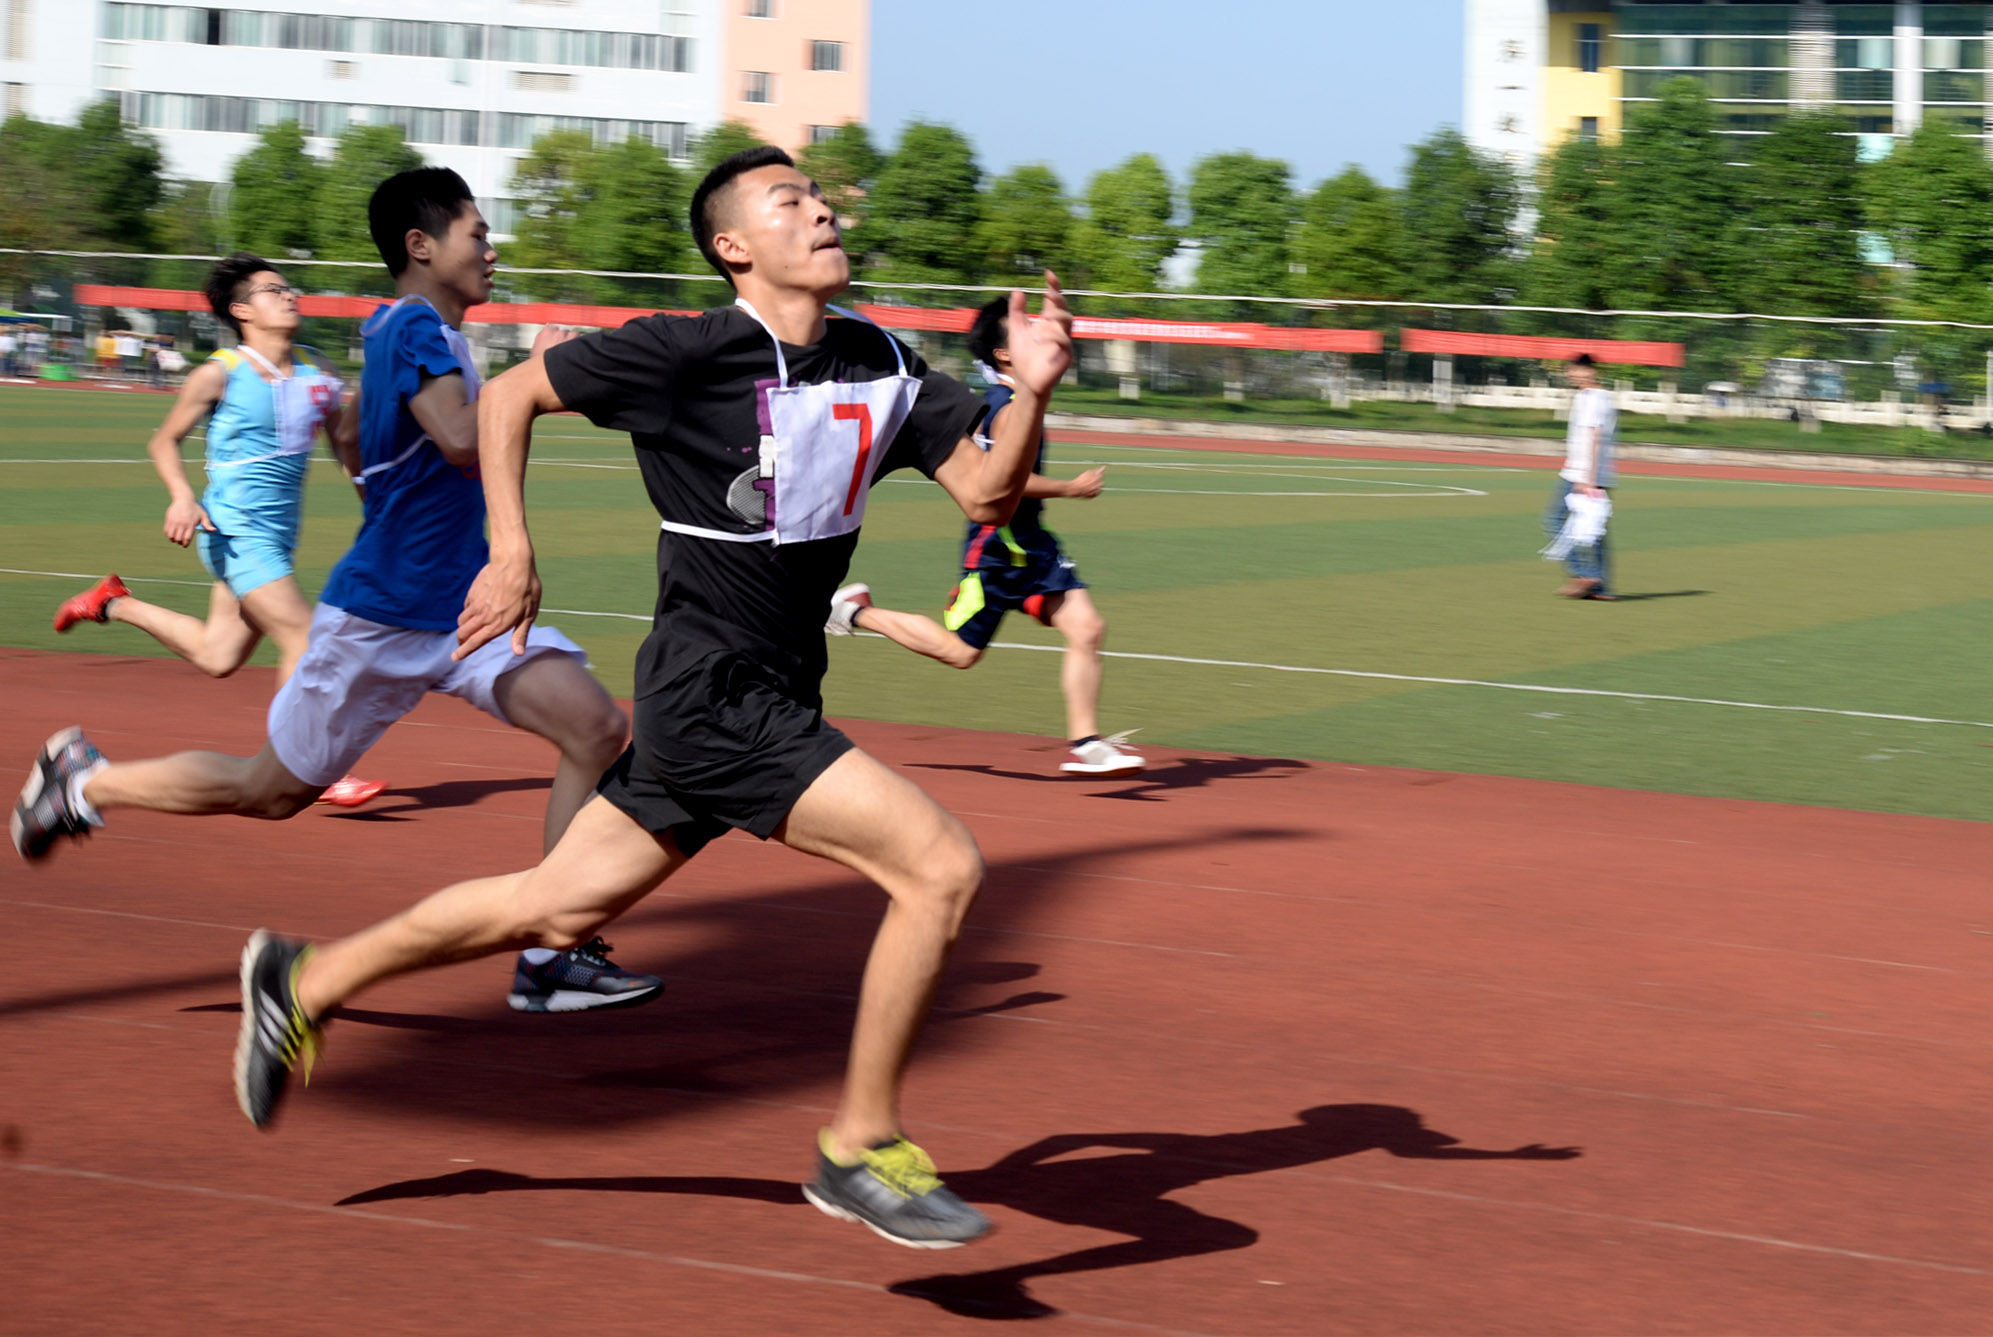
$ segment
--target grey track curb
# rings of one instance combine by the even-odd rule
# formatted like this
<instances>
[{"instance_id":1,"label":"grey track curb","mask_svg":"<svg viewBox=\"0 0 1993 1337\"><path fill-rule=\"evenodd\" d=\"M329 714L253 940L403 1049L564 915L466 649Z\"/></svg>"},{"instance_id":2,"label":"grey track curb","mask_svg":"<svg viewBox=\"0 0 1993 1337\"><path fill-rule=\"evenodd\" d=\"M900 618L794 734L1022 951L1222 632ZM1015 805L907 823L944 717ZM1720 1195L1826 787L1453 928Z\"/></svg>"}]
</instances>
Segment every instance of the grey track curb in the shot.
<instances>
[{"instance_id":1,"label":"grey track curb","mask_svg":"<svg viewBox=\"0 0 1993 1337\"><path fill-rule=\"evenodd\" d=\"M1107 417L1053 412L1045 416L1048 429L1124 435L1138 434L1336 446L1340 445L1561 458L1565 443L1555 439L1502 437L1274 425L1191 422L1167 419ZM1940 459L1632 443L1621 443L1618 448L1622 461L1697 464L1907 476L1993 479L1993 460Z\"/></svg>"}]
</instances>

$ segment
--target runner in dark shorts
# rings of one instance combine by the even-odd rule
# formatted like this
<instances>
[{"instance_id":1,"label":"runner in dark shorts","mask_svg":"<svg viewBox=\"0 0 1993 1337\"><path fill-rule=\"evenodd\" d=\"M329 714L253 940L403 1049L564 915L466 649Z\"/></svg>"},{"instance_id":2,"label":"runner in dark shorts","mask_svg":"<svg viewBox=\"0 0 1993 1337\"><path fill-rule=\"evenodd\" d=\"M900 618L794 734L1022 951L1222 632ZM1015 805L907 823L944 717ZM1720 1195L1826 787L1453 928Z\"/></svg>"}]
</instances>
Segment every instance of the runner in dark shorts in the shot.
<instances>
[{"instance_id":1,"label":"runner in dark shorts","mask_svg":"<svg viewBox=\"0 0 1993 1337\"><path fill-rule=\"evenodd\" d=\"M268 1125L293 1069L317 1052L320 1018L364 988L398 974L525 947L564 948L586 939L656 888L715 836L732 827L834 860L874 879L889 903L865 969L843 1098L817 1144L815 1178L803 1191L819 1208L913 1247L952 1247L986 1233L989 1220L942 1185L925 1153L901 1136L900 1080L946 957L982 879L982 858L967 830L911 782L859 750L821 717L825 611L848 568L872 482L907 466L934 477L976 523L1007 524L1029 479L1047 399L1071 361L1070 315L1049 273L1041 320L1027 321L1021 292L1009 306L1016 399L985 450L971 437L985 414L981 399L860 318L825 319L850 277L833 210L783 151L763 146L717 165L694 194L690 220L703 254L739 291L736 306L695 317L653 316L551 348L491 382L480 400L480 462L489 509L491 559L469 592L459 627L460 656L505 635L523 652L541 595L522 503L532 420L570 408L631 437L660 522L656 622L637 659L634 739L542 864L530 871L460 883L359 934L316 949L259 932L243 952L244 1022L237 1050L237 1096L253 1123Z\"/></svg>"},{"instance_id":2,"label":"runner in dark shorts","mask_svg":"<svg viewBox=\"0 0 1993 1337\"><path fill-rule=\"evenodd\" d=\"M826 631L846 636L856 629L878 633L902 646L956 668L967 669L979 662L1006 614L1017 610L1060 632L1067 644L1062 673L1070 751L1062 772L1099 779L1133 775L1144 769L1144 759L1126 747L1127 732L1103 737L1096 732L1106 626L1076 569L1042 519L1044 497L1093 498L1101 492L1104 469L1094 468L1069 481L1046 477L1042 433L1032 474L1018 508L1007 526L970 522L964 540L962 570L940 623L921 615L876 606L868 585L853 584L836 591ZM987 441L1015 396L1007 334L1009 301L1000 298L981 307L969 334L970 349L987 384L988 414L980 441Z\"/></svg>"}]
</instances>

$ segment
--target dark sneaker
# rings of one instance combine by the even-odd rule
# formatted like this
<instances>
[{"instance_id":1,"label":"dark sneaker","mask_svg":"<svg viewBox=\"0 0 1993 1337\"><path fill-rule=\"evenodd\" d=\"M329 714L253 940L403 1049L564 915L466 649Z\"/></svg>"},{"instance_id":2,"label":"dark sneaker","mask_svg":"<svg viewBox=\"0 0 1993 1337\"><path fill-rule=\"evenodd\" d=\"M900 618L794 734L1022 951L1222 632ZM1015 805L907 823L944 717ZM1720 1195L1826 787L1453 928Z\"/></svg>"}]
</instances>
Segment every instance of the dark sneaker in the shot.
<instances>
[{"instance_id":1,"label":"dark sneaker","mask_svg":"<svg viewBox=\"0 0 1993 1337\"><path fill-rule=\"evenodd\" d=\"M129 591L116 574L109 574L89 590L67 600L60 605L51 623L57 632L66 632L79 621L86 620L102 623L108 621L108 608L111 601L117 598L129 596Z\"/></svg>"},{"instance_id":2,"label":"dark sneaker","mask_svg":"<svg viewBox=\"0 0 1993 1337\"><path fill-rule=\"evenodd\" d=\"M105 763L101 753L75 726L58 732L45 742L14 807L10 821L10 833L17 852L28 861L43 859L59 837L86 837L101 821L83 812L72 795L72 784L87 777Z\"/></svg>"},{"instance_id":3,"label":"dark sneaker","mask_svg":"<svg viewBox=\"0 0 1993 1337\"><path fill-rule=\"evenodd\" d=\"M527 1012L566 1012L641 1004L660 994L663 982L659 977L634 973L620 968L608 958L613 947L598 936L587 943L557 955L540 964L530 964L523 953L518 960L513 989L507 1000L513 1010Z\"/></svg>"},{"instance_id":4,"label":"dark sneaker","mask_svg":"<svg viewBox=\"0 0 1993 1337\"><path fill-rule=\"evenodd\" d=\"M865 1151L856 1163L845 1165L829 1155L829 1130L820 1135L816 1180L802 1188L807 1199L828 1215L862 1223L886 1239L912 1248L935 1249L958 1247L984 1236L993 1226L987 1217L944 1186L927 1154L902 1136Z\"/></svg>"},{"instance_id":5,"label":"dark sneaker","mask_svg":"<svg viewBox=\"0 0 1993 1337\"><path fill-rule=\"evenodd\" d=\"M306 1082L323 1041L323 1031L304 1015L295 998L295 983L312 946L279 938L260 929L249 940L241 957L242 1018L234 1064L234 1079L239 1105L255 1127L266 1128L271 1124L292 1072L301 1065Z\"/></svg>"}]
</instances>

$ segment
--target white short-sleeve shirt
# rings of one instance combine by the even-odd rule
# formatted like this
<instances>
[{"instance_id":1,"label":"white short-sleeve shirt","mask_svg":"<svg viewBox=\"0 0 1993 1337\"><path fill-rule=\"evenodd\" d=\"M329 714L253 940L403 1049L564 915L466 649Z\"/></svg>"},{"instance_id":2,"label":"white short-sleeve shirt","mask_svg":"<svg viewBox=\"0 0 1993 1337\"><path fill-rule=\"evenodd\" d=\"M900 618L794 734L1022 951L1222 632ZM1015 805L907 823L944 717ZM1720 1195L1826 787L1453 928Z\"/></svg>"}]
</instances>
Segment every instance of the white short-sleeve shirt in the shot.
<instances>
[{"instance_id":1,"label":"white short-sleeve shirt","mask_svg":"<svg viewBox=\"0 0 1993 1337\"><path fill-rule=\"evenodd\" d=\"M1616 484L1616 447L1617 411L1611 393L1599 386L1577 392L1573 400L1570 413L1566 460L1560 476L1574 483L1583 483L1591 480L1592 429L1597 428L1600 453L1595 481L1598 486L1610 488Z\"/></svg>"}]
</instances>

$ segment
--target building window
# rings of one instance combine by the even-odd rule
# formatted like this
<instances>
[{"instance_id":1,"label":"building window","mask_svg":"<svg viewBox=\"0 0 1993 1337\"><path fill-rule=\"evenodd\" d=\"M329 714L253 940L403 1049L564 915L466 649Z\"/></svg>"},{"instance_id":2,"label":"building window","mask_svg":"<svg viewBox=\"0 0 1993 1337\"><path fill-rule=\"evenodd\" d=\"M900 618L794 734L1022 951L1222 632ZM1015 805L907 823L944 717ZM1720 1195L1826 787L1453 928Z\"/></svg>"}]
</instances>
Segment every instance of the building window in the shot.
<instances>
[{"instance_id":1,"label":"building window","mask_svg":"<svg viewBox=\"0 0 1993 1337\"><path fill-rule=\"evenodd\" d=\"M7 59L19 61L29 59L29 25L30 5L24 0L11 0L8 9L8 19L6 35L5 54Z\"/></svg>"},{"instance_id":2,"label":"building window","mask_svg":"<svg viewBox=\"0 0 1993 1337\"><path fill-rule=\"evenodd\" d=\"M839 72L843 70L843 43L834 41L824 41L818 40L811 43L811 67L812 71Z\"/></svg>"},{"instance_id":3,"label":"building window","mask_svg":"<svg viewBox=\"0 0 1993 1337\"><path fill-rule=\"evenodd\" d=\"M746 72L744 76L743 101L760 105L774 103L774 75L764 72Z\"/></svg>"},{"instance_id":4,"label":"building window","mask_svg":"<svg viewBox=\"0 0 1993 1337\"><path fill-rule=\"evenodd\" d=\"M515 71L514 84L520 91L565 92L572 91L574 76L564 73L533 71Z\"/></svg>"},{"instance_id":5,"label":"building window","mask_svg":"<svg viewBox=\"0 0 1993 1337\"><path fill-rule=\"evenodd\" d=\"M5 85L4 115L8 117L26 114L26 85L18 82L10 82Z\"/></svg>"},{"instance_id":6,"label":"building window","mask_svg":"<svg viewBox=\"0 0 1993 1337\"><path fill-rule=\"evenodd\" d=\"M1577 64L1582 73L1596 73L1600 72L1602 48L1601 24L1579 24L1577 30Z\"/></svg>"},{"instance_id":7,"label":"building window","mask_svg":"<svg viewBox=\"0 0 1993 1337\"><path fill-rule=\"evenodd\" d=\"M1593 140L1598 137L1598 116L1586 116L1579 119L1579 135L1581 139Z\"/></svg>"},{"instance_id":8,"label":"building window","mask_svg":"<svg viewBox=\"0 0 1993 1337\"><path fill-rule=\"evenodd\" d=\"M744 15L751 18L770 19L775 18L774 9L774 0L746 0Z\"/></svg>"},{"instance_id":9,"label":"building window","mask_svg":"<svg viewBox=\"0 0 1993 1337\"><path fill-rule=\"evenodd\" d=\"M808 129L808 144L813 145L821 144L831 140L836 136L839 126L811 125Z\"/></svg>"}]
</instances>

